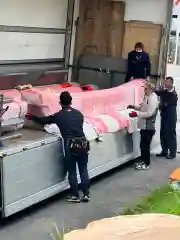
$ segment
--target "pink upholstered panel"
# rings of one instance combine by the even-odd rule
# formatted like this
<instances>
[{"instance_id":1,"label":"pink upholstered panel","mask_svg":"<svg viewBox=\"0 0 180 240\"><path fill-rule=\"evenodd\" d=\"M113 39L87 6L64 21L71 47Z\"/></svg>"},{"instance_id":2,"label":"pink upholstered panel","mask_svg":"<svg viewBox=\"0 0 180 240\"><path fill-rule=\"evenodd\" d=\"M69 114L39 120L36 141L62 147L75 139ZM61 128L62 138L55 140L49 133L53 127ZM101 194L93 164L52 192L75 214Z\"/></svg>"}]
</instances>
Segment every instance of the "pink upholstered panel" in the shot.
<instances>
[{"instance_id":1,"label":"pink upholstered panel","mask_svg":"<svg viewBox=\"0 0 180 240\"><path fill-rule=\"evenodd\" d=\"M78 93L83 91L79 86L75 86L64 88L59 84L53 84L55 85L50 85L37 87L37 89L42 90L49 89L55 91L55 92L60 94L61 92L65 91L69 91L71 93L77 92Z\"/></svg>"},{"instance_id":2,"label":"pink upholstered panel","mask_svg":"<svg viewBox=\"0 0 180 240\"><path fill-rule=\"evenodd\" d=\"M3 114L2 120L7 120L15 118L23 118L27 113L27 103L23 101L15 101L9 104L5 104L4 107L9 106L9 108L7 112L5 112L4 116Z\"/></svg>"},{"instance_id":3,"label":"pink upholstered panel","mask_svg":"<svg viewBox=\"0 0 180 240\"><path fill-rule=\"evenodd\" d=\"M129 104L141 104L143 97L143 81L139 79L140 80L135 80L118 87L104 90L99 90L87 92L83 92L78 86L75 86L67 88L62 88L58 85L46 86L34 88L22 92L22 96L17 90L10 90L4 91L5 95L12 97L18 100L18 103L13 103L11 107L12 111L8 113L3 117L16 117L20 111L20 106L24 103L21 98L28 103L28 111L38 116L45 116L53 114L60 110L59 101L59 94L63 91L70 91L73 98L73 102L72 106L80 110L84 115L87 121L91 123L98 132L100 134L108 132L108 127L99 116L103 114L110 116L118 121L119 125L119 129L122 129L128 127L130 123L128 119L124 116L119 114L117 110L122 110L126 108Z\"/></svg>"},{"instance_id":4,"label":"pink upholstered panel","mask_svg":"<svg viewBox=\"0 0 180 240\"><path fill-rule=\"evenodd\" d=\"M6 96L13 99L20 101L22 100L22 96L20 92L18 90L14 89L9 89L11 90L4 90L0 91L5 95L3 96Z\"/></svg>"}]
</instances>

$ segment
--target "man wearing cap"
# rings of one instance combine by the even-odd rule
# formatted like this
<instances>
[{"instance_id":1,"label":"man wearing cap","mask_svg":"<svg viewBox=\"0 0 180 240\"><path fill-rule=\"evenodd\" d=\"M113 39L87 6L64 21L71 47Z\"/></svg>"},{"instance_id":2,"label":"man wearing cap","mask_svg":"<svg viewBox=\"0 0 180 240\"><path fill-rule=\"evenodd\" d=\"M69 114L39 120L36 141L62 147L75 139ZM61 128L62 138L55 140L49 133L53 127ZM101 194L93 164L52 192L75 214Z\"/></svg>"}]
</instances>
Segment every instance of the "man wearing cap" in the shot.
<instances>
[{"instance_id":1,"label":"man wearing cap","mask_svg":"<svg viewBox=\"0 0 180 240\"><path fill-rule=\"evenodd\" d=\"M161 122L160 137L162 150L161 153L160 153L155 156L160 157L164 157L168 159L172 159L176 158L177 146L176 132L177 112L177 106L178 96L173 85L174 81L175 80L171 77L167 77L165 80L164 85L165 88L156 92L157 95L160 96L160 107L159 107L161 118Z\"/></svg>"},{"instance_id":2,"label":"man wearing cap","mask_svg":"<svg viewBox=\"0 0 180 240\"><path fill-rule=\"evenodd\" d=\"M89 143L86 139L85 135L83 131L83 125L84 119L83 114L79 111L71 107L72 98L69 92L66 91L61 93L60 98L60 104L63 109L53 115L45 117L38 117L30 115L27 115L27 118L35 121L43 125L48 124L55 123L58 127L61 133L62 138L63 138L65 154L65 163L67 168L68 174L68 178L71 190L71 195L66 199L70 202L79 203L80 201L84 202L88 202L90 200L89 193L89 179L87 166L88 162ZM76 163L78 167L81 180L81 188L84 195L80 198L78 190L78 183L76 169Z\"/></svg>"},{"instance_id":3,"label":"man wearing cap","mask_svg":"<svg viewBox=\"0 0 180 240\"><path fill-rule=\"evenodd\" d=\"M146 83L144 87L145 96L143 102L140 106L136 106L130 105L128 107L129 109L133 109L136 111L132 111L129 115L131 118L138 117L138 127L140 130L140 138L141 136L140 142L141 158L141 162L136 165L136 169L141 170L145 170L149 169L150 163L150 147L152 140L153 137L155 133L155 123L159 105L157 96L154 92L154 87L151 83ZM135 112L139 110L139 113Z\"/></svg>"}]
</instances>

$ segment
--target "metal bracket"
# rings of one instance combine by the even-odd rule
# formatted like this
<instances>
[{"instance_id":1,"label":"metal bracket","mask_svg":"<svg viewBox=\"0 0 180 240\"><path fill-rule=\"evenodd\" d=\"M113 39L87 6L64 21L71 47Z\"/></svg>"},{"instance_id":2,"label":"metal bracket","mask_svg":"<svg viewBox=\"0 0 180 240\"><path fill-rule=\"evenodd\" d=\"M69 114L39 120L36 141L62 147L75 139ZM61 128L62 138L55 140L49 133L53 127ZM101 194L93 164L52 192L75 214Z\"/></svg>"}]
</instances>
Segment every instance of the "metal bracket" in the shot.
<instances>
[{"instance_id":1,"label":"metal bracket","mask_svg":"<svg viewBox=\"0 0 180 240\"><path fill-rule=\"evenodd\" d=\"M64 66L66 70L68 67L70 55L71 46L72 32L73 26L74 10L75 0L68 0L68 7L67 14L66 31L65 39L64 50L64 60L65 58Z\"/></svg>"}]
</instances>

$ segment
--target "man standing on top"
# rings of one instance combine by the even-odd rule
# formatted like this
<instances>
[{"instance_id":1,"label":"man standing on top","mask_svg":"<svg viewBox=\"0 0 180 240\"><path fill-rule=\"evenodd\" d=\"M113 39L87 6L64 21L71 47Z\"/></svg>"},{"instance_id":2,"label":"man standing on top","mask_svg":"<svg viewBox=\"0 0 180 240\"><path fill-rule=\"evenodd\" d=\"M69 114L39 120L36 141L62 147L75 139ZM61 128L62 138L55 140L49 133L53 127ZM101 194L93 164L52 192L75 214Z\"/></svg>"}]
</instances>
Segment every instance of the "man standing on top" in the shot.
<instances>
[{"instance_id":1,"label":"man standing on top","mask_svg":"<svg viewBox=\"0 0 180 240\"><path fill-rule=\"evenodd\" d=\"M161 153L156 155L158 157L165 157L168 159L172 159L176 158L177 146L176 132L177 112L177 104L178 98L177 94L173 85L174 79L171 77L166 77L164 85L165 85L165 89L157 91L156 92L157 95L160 96L160 105L161 123L160 136L162 151Z\"/></svg>"},{"instance_id":2,"label":"man standing on top","mask_svg":"<svg viewBox=\"0 0 180 240\"><path fill-rule=\"evenodd\" d=\"M33 116L29 114L27 117L30 120L34 120L34 121L44 125L47 124L55 123L58 127L62 136L64 144L65 160L65 164L67 168L68 173L68 177L71 190L71 195L66 199L70 202L79 203L80 201L84 202L88 202L90 200L89 193L89 179L87 166L88 162L89 143L86 139L85 135L83 131L83 125L84 119L83 114L79 111L71 107L72 98L69 92L66 91L61 93L60 98L60 104L63 109L53 115L45 117L39 117ZM80 200L78 189L78 185L76 169L76 163L78 167L81 180L81 187L83 194L82 198Z\"/></svg>"},{"instance_id":3,"label":"man standing on top","mask_svg":"<svg viewBox=\"0 0 180 240\"><path fill-rule=\"evenodd\" d=\"M151 64L149 54L144 51L144 47L143 43L139 42L135 44L134 50L129 53L128 56L128 67L126 79L126 82L130 81L132 79L146 79L150 77L151 71Z\"/></svg>"}]
</instances>

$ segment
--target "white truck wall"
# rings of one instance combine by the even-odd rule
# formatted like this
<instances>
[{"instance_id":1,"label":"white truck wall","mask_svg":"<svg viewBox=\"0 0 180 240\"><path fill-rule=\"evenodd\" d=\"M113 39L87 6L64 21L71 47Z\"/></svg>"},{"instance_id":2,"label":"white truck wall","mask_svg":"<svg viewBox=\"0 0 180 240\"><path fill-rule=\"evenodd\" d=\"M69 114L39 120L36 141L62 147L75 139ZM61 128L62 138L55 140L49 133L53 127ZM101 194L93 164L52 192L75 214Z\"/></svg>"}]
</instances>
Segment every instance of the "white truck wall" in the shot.
<instances>
[{"instance_id":1,"label":"white truck wall","mask_svg":"<svg viewBox=\"0 0 180 240\"><path fill-rule=\"evenodd\" d=\"M66 29L66 21L68 4L68 0L4 0L0 0L0 25L19 26L30 27L53 28ZM63 58L65 35L61 34L50 34L34 33L4 32L0 32L0 60L17 60L38 59L59 58Z\"/></svg>"},{"instance_id":2,"label":"white truck wall","mask_svg":"<svg viewBox=\"0 0 180 240\"><path fill-rule=\"evenodd\" d=\"M168 0L124 0L124 2L126 2L125 21L135 20L144 21L150 21L156 24L163 24L165 27L167 18L167 12Z\"/></svg>"}]
</instances>

